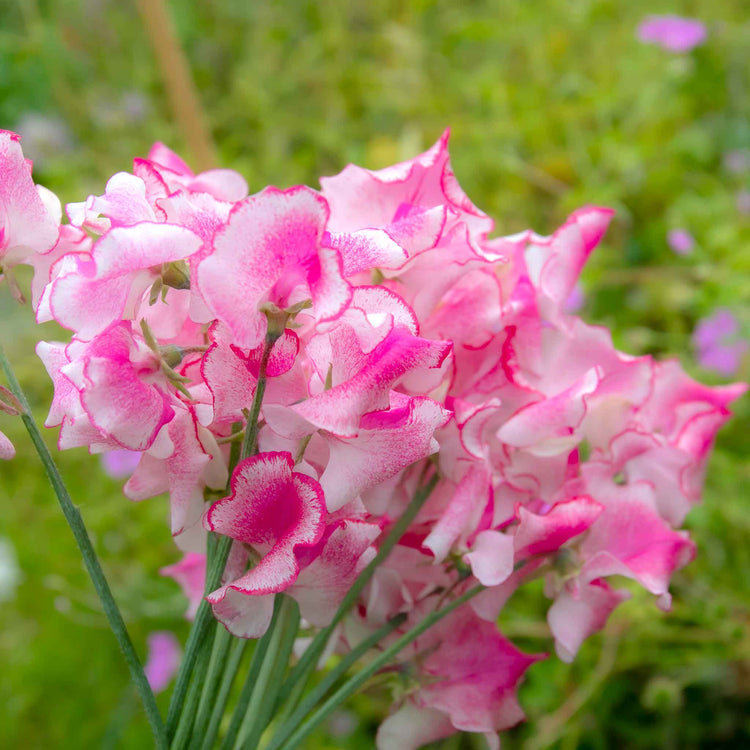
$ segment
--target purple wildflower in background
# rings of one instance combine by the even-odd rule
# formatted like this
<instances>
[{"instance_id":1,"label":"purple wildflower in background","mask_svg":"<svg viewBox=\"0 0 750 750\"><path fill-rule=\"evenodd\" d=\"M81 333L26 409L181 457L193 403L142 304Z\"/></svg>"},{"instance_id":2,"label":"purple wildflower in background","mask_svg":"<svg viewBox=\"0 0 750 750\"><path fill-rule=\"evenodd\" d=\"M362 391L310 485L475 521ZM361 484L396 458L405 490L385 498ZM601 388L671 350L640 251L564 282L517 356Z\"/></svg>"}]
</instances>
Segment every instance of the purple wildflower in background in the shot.
<instances>
[{"instance_id":1,"label":"purple wildflower in background","mask_svg":"<svg viewBox=\"0 0 750 750\"><path fill-rule=\"evenodd\" d=\"M705 41L707 34L705 25L699 20L670 15L662 16L649 16L639 25L637 33L639 39L644 42L656 44L666 50L679 53L688 52Z\"/></svg>"},{"instance_id":2,"label":"purple wildflower in background","mask_svg":"<svg viewBox=\"0 0 750 750\"><path fill-rule=\"evenodd\" d=\"M692 341L697 353L698 362L705 368L716 372L727 377L734 375L738 370L743 356L748 348L748 341L738 337L739 325L735 316L727 308L719 308L711 315L699 321L693 333Z\"/></svg>"},{"instance_id":3,"label":"purple wildflower in background","mask_svg":"<svg viewBox=\"0 0 750 750\"><path fill-rule=\"evenodd\" d=\"M686 255L692 252L695 243L692 235L685 229L678 228L668 232L667 237L667 242L670 248L678 255Z\"/></svg>"},{"instance_id":4,"label":"purple wildflower in background","mask_svg":"<svg viewBox=\"0 0 750 750\"><path fill-rule=\"evenodd\" d=\"M157 631L150 634L147 639L148 649L148 657L144 669L146 677L154 693L158 693L166 689L179 667L181 656L181 649L175 635L168 631Z\"/></svg>"},{"instance_id":5,"label":"purple wildflower in background","mask_svg":"<svg viewBox=\"0 0 750 750\"><path fill-rule=\"evenodd\" d=\"M140 452L125 450L114 450L101 454L101 464L106 474L112 478L117 480L129 477L135 469L139 461L141 456Z\"/></svg>"}]
</instances>

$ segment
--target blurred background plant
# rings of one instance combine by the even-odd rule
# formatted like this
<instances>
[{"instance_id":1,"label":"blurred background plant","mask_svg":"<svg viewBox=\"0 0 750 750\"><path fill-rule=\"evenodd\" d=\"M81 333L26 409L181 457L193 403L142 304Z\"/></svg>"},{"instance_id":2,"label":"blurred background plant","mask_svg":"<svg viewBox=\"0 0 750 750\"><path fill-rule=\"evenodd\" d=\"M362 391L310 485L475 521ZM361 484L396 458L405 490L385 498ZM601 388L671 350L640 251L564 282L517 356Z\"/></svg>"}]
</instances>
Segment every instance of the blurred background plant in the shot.
<instances>
[{"instance_id":1,"label":"blurred background plant","mask_svg":"<svg viewBox=\"0 0 750 750\"><path fill-rule=\"evenodd\" d=\"M352 161L374 169L417 154L451 125L453 166L468 195L497 220L498 233L508 234L530 226L549 234L571 210L587 202L611 206L618 214L602 248L592 257L574 301L587 320L612 327L617 346L634 354L678 357L691 374L711 384L748 378L750 271L750 20L744 0L703 2L588 0L477 0L473 2L300 0L253 3L236 0L169 0L176 31L191 67L219 163L243 172L251 186L309 184ZM642 595L620 608L603 634L586 643L573 666L552 658L533 667L520 695L530 721L503 737L504 748L733 748L750 745L750 555L746 495L750 482L747 397L721 436L709 469L704 503L687 518L700 552L696 561L674 577L674 611L666 616ZM0 658L0 747L147 747L150 733L131 696L126 668L96 602L73 541L19 424L4 417L2 427L15 441L20 455L1 467ZM161 139L197 164L203 158L177 123L137 4L102 0L0 0L0 126L22 133L24 153L34 160L34 177L69 202L102 191L106 178ZM172 630L185 640L184 601L173 582L157 573L179 558L166 529L166 502L129 503L99 462L80 450L59 455L59 462L85 517L141 654L152 631ZM55 326L36 327L30 309L17 307L4 286L0 291L1 335L39 416L45 416L52 387L32 350L37 339L56 339ZM309 743L313 750L369 747L386 703L378 681ZM503 632L531 651L550 649L540 587L512 598L501 619ZM688 52L646 42L641 26L652 12L680 14L701 20L706 37ZM456 737L445 747L472 748L469 738Z\"/></svg>"}]
</instances>

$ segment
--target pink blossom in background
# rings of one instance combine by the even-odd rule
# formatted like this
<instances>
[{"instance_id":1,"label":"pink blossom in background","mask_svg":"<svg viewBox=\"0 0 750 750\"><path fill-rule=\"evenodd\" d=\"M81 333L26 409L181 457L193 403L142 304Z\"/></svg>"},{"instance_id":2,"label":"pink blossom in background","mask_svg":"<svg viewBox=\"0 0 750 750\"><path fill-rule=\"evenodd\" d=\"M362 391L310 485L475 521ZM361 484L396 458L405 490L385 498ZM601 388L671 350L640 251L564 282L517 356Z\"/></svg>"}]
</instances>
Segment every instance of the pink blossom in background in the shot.
<instances>
[{"instance_id":1,"label":"pink blossom in background","mask_svg":"<svg viewBox=\"0 0 750 750\"><path fill-rule=\"evenodd\" d=\"M692 341L697 353L698 361L704 368L713 370L727 377L735 374L739 368L742 357L748 349L748 341L738 337L739 327L737 319L728 309L719 308L712 315L701 320L697 325L692 337Z\"/></svg>"},{"instance_id":2,"label":"pink blossom in background","mask_svg":"<svg viewBox=\"0 0 750 750\"><path fill-rule=\"evenodd\" d=\"M750 215L750 190L742 190L737 193L736 198L736 205L738 212L744 215Z\"/></svg>"},{"instance_id":3,"label":"pink blossom in background","mask_svg":"<svg viewBox=\"0 0 750 750\"><path fill-rule=\"evenodd\" d=\"M185 617L190 620L194 618L203 596L205 583L206 555L201 553L189 552L177 563L163 568L159 571L161 575L170 577L179 584L188 600L189 604Z\"/></svg>"},{"instance_id":4,"label":"pink blossom in background","mask_svg":"<svg viewBox=\"0 0 750 750\"><path fill-rule=\"evenodd\" d=\"M4 459L7 460L12 459L15 455L15 449L11 441L7 437L4 433L0 432L0 459Z\"/></svg>"},{"instance_id":5,"label":"pink blossom in background","mask_svg":"<svg viewBox=\"0 0 750 750\"><path fill-rule=\"evenodd\" d=\"M107 475L116 480L127 478L131 475L137 466L141 457L141 453L136 451L122 450L114 450L101 454L101 460L102 468Z\"/></svg>"},{"instance_id":6,"label":"pink blossom in background","mask_svg":"<svg viewBox=\"0 0 750 750\"><path fill-rule=\"evenodd\" d=\"M581 285L577 282L567 299L564 308L566 313L576 313L585 305L585 294Z\"/></svg>"},{"instance_id":7,"label":"pink blossom in background","mask_svg":"<svg viewBox=\"0 0 750 750\"><path fill-rule=\"evenodd\" d=\"M157 631L150 634L147 639L148 649L148 658L143 670L154 693L159 693L166 689L179 667L181 656L181 648L174 634L168 631Z\"/></svg>"},{"instance_id":8,"label":"pink blossom in background","mask_svg":"<svg viewBox=\"0 0 750 750\"><path fill-rule=\"evenodd\" d=\"M750 150L746 149L734 149L725 152L723 159L724 167L730 172L737 174L745 173L750 167Z\"/></svg>"},{"instance_id":9,"label":"pink blossom in background","mask_svg":"<svg viewBox=\"0 0 750 750\"><path fill-rule=\"evenodd\" d=\"M638 38L643 42L656 44L666 50L679 53L688 52L705 41L707 32L704 24L698 20L672 15L648 16L639 26L637 32Z\"/></svg>"},{"instance_id":10,"label":"pink blossom in background","mask_svg":"<svg viewBox=\"0 0 750 750\"><path fill-rule=\"evenodd\" d=\"M670 248L678 255L687 255L691 253L694 248L695 242L693 237L686 229L677 228L668 232L667 237L667 242Z\"/></svg>"}]
</instances>

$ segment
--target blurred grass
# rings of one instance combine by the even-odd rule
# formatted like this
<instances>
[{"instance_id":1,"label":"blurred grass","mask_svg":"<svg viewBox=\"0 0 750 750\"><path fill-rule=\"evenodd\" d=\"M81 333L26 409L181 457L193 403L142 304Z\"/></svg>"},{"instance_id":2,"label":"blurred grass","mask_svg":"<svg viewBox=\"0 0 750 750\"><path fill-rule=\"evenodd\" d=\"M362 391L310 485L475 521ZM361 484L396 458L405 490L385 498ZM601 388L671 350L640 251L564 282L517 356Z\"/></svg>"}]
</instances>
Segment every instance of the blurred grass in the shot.
<instances>
[{"instance_id":1,"label":"blurred grass","mask_svg":"<svg viewBox=\"0 0 750 750\"><path fill-rule=\"evenodd\" d=\"M247 3L242 0L173 0L170 4L224 165L240 170L254 191L269 183L285 186L337 172L350 160L375 169L415 154L451 125L454 169L471 199L497 219L498 232L509 233L531 226L546 234L584 202L613 206L618 218L584 274L585 319L612 327L618 346L631 353L678 357L691 373L711 383L721 380L697 367L689 338L697 320L722 305L739 316L745 338L750 332L750 220L737 209L738 193L750 189L750 171L732 171L725 154L750 147L749 25L745 0L650 3L642 0L407 2L348 3L341 1ZM750 643L748 398L722 433L709 470L704 503L687 518L700 554L674 581L674 612L664 615L641 593L617 611L606 632L586 642L573 666L552 658L532 668L520 695L530 721L504 737L504 748L732 748L750 745ZM0 127L22 130L26 155L35 160L35 177L69 202L100 192L108 175L126 168L157 139L184 151L134 4L102 0L0 0ZM0 607L0 748L98 748L115 711L127 695L127 671L97 606L73 541L19 425L3 416L0 424L20 449L16 460L2 465L0 534L14 543L23 577L14 599ZM168 533L163 498L132 505L83 450L59 455L61 466L91 531L139 649L152 629L173 629L184 639L183 602L173 583L158 576L158 569L178 558ZM36 327L29 309L17 309L4 287L0 291L2 337L41 420L51 397L51 385L32 352L36 339L61 337L53 326ZM310 746L318 749L371 747L377 722L389 704L382 690L372 689L355 700ZM651 11L697 16L708 25L708 42L688 55L674 55L636 40L635 27ZM502 618L504 629L524 648L549 651L539 590L513 598ZM137 712L125 725L121 747L140 748L150 745L145 719ZM680 258L666 246L666 232L680 226L697 239L693 254ZM474 748L473 738L455 738L449 747ZM738 377L748 380L748 360Z\"/></svg>"}]
</instances>

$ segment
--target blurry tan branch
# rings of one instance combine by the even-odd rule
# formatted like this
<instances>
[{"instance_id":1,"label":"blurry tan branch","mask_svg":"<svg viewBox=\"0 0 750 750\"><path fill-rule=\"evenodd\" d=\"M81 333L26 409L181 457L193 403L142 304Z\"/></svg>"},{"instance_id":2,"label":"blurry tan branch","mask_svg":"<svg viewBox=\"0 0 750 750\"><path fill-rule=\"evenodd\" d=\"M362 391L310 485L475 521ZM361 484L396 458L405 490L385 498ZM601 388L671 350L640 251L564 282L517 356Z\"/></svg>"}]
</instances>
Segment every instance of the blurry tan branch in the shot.
<instances>
[{"instance_id":1,"label":"blurry tan branch","mask_svg":"<svg viewBox=\"0 0 750 750\"><path fill-rule=\"evenodd\" d=\"M188 60L181 46L165 0L135 0L152 48L156 56L166 90L168 94L175 118L193 158L194 164L200 172L217 166L216 150L207 123L207 119L199 98L190 70Z\"/></svg>"}]
</instances>

